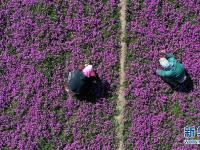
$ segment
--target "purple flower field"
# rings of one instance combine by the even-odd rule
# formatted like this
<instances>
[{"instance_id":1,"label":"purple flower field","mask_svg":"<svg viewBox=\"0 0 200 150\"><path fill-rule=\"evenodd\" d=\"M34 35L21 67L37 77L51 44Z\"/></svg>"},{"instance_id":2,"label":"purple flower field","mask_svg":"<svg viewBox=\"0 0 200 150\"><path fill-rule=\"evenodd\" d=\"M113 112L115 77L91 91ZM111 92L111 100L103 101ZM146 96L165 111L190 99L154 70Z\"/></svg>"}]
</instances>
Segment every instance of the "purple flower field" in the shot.
<instances>
[{"instance_id":1,"label":"purple flower field","mask_svg":"<svg viewBox=\"0 0 200 150\"><path fill-rule=\"evenodd\" d=\"M64 149L68 150L81 149L81 150L88 149L116 149L114 141L115 137L113 117L115 108L115 92L118 81L118 59L119 43L118 39L119 29L119 19L117 1L113 0L109 1L105 0L97 2L93 0L84 1L70 0L57 2L29 0L24 0L20 2L4 0L0 5L0 21L1 25L0 30L1 37L0 42L0 62L1 68L0 85L0 140L0 149L22 149L26 150L37 149ZM106 80L111 86L111 93L109 97L100 99L94 104L89 102L70 99L64 95L63 78L64 71L68 71L85 62L91 61L96 67L100 78ZM66 59L69 64L65 67L65 61Z\"/></svg>"},{"instance_id":2,"label":"purple flower field","mask_svg":"<svg viewBox=\"0 0 200 150\"><path fill-rule=\"evenodd\" d=\"M127 83L126 93L128 104L126 110L126 123L125 121L126 130L125 134L126 140L125 144L127 149L148 150L172 150L196 150L200 149L199 145L187 145L183 144L184 134L183 130L186 125L200 125L200 107L199 103L200 97L200 28L200 5L199 1L191 0L180 0L179 2L175 0L133 0L128 3L127 26L127 42L128 46L126 79ZM159 54L162 49L167 49L168 52L173 52L178 59L183 63L193 81L194 86L194 90L189 93L175 92L154 73L159 66Z\"/></svg>"},{"instance_id":3,"label":"purple flower field","mask_svg":"<svg viewBox=\"0 0 200 150\"><path fill-rule=\"evenodd\" d=\"M37 149L46 150L117 150L119 141L116 137L116 130L117 124L115 118L119 113L116 109L118 95L120 67L120 27L120 13L119 0L57 0L53 1L45 0L1 0L0 5L0 130L0 150L33 150ZM127 0L127 31L125 40L128 47L126 59L126 87L125 91L127 104L125 109L124 150L200 150L200 145L185 145L183 128L187 125L200 126L200 4L199 0ZM98 98L96 102L82 101L69 98L64 91L64 73L72 70L82 64L91 62L95 67L101 80L107 81L110 87L107 97ZM178 60L182 62L190 75L194 86L192 91L188 93L174 91L154 73L159 66L158 60L163 49L175 54Z\"/></svg>"}]
</instances>

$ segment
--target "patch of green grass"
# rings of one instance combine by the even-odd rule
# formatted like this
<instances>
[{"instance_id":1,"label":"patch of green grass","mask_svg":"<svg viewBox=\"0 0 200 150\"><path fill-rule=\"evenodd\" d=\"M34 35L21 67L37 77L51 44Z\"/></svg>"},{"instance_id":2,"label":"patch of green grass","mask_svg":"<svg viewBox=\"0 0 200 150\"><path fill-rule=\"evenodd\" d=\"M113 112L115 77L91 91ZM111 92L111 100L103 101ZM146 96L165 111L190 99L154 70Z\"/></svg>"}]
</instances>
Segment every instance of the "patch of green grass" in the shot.
<instances>
[{"instance_id":1,"label":"patch of green grass","mask_svg":"<svg viewBox=\"0 0 200 150\"><path fill-rule=\"evenodd\" d=\"M116 8L118 9L114 9L112 14L112 18L115 19L119 19L120 17L120 8Z\"/></svg>"},{"instance_id":2,"label":"patch of green grass","mask_svg":"<svg viewBox=\"0 0 200 150\"><path fill-rule=\"evenodd\" d=\"M165 144L161 144L157 147L161 150L172 150L172 145Z\"/></svg>"},{"instance_id":3,"label":"patch of green grass","mask_svg":"<svg viewBox=\"0 0 200 150\"><path fill-rule=\"evenodd\" d=\"M190 12L188 15L188 18L191 23L196 16L194 12Z\"/></svg>"},{"instance_id":4,"label":"patch of green grass","mask_svg":"<svg viewBox=\"0 0 200 150\"><path fill-rule=\"evenodd\" d=\"M30 9L34 15L40 14L47 15L52 21L56 21L57 19L57 14L55 8L52 6L48 7L48 8L42 3L38 3L30 7Z\"/></svg>"},{"instance_id":5,"label":"patch of green grass","mask_svg":"<svg viewBox=\"0 0 200 150\"><path fill-rule=\"evenodd\" d=\"M195 124L196 122L196 118L194 118L190 116L188 117L186 117L186 124L189 126L191 126Z\"/></svg>"},{"instance_id":6,"label":"patch of green grass","mask_svg":"<svg viewBox=\"0 0 200 150\"><path fill-rule=\"evenodd\" d=\"M67 138L65 132L64 134L64 130L62 130L59 136L59 137L63 143L66 142Z\"/></svg>"},{"instance_id":7,"label":"patch of green grass","mask_svg":"<svg viewBox=\"0 0 200 150\"><path fill-rule=\"evenodd\" d=\"M94 123L90 123L87 127L79 129L81 130L79 131L81 131L83 136L85 136L83 138L85 141L86 142L92 141L90 140L95 137L95 134L96 136L98 132L96 128L96 124Z\"/></svg>"},{"instance_id":8,"label":"patch of green grass","mask_svg":"<svg viewBox=\"0 0 200 150\"><path fill-rule=\"evenodd\" d=\"M112 71L113 70L117 72L121 71L120 70L120 65L116 65L112 67Z\"/></svg>"},{"instance_id":9,"label":"patch of green grass","mask_svg":"<svg viewBox=\"0 0 200 150\"><path fill-rule=\"evenodd\" d=\"M21 134L22 139L26 139L28 136L26 132L24 130Z\"/></svg>"},{"instance_id":10,"label":"patch of green grass","mask_svg":"<svg viewBox=\"0 0 200 150\"><path fill-rule=\"evenodd\" d=\"M10 105L6 108L4 109L4 113L10 115L14 116L16 113L13 111L17 108L18 104L17 101L12 101Z\"/></svg>"},{"instance_id":11,"label":"patch of green grass","mask_svg":"<svg viewBox=\"0 0 200 150\"><path fill-rule=\"evenodd\" d=\"M73 37L73 32L71 31L67 31L63 40L66 41L71 40Z\"/></svg>"},{"instance_id":12,"label":"patch of green grass","mask_svg":"<svg viewBox=\"0 0 200 150\"><path fill-rule=\"evenodd\" d=\"M124 132L123 130L124 139L127 140L129 136L129 131L128 130L130 126L131 128L131 119L129 118L125 120L124 125Z\"/></svg>"},{"instance_id":13,"label":"patch of green grass","mask_svg":"<svg viewBox=\"0 0 200 150\"><path fill-rule=\"evenodd\" d=\"M91 51L90 50L92 46L91 44L83 44L81 47L82 53L86 54L88 57L91 53Z\"/></svg>"},{"instance_id":14,"label":"patch of green grass","mask_svg":"<svg viewBox=\"0 0 200 150\"><path fill-rule=\"evenodd\" d=\"M109 1L107 0L102 0L103 3L107 3Z\"/></svg>"},{"instance_id":15,"label":"patch of green grass","mask_svg":"<svg viewBox=\"0 0 200 150\"><path fill-rule=\"evenodd\" d=\"M176 0L166 0L172 3L176 3L178 1Z\"/></svg>"},{"instance_id":16,"label":"patch of green grass","mask_svg":"<svg viewBox=\"0 0 200 150\"><path fill-rule=\"evenodd\" d=\"M57 14L55 8L51 6L51 8L50 6L47 10L47 15L49 16L52 21L56 21L57 19Z\"/></svg>"},{"instance_id":17,"label":"patch of green grass","mask_svg":"<svg viewBox=\"0 0 200 150\"><path fill-rule=\"evenodd\" d=\"M128 88L129 82L126 80L127 81L123 81L125 82L121 85L126 88L127 86Z\"/></svg>"},{"instance_id":18,"label":"patch of green grass","mask_svg":"<svg viewBox=\"0 0 200 150\"><path fill-rule=\"evenodd\" d=\"M22 117L26 115L29 110L28 108L24 108L20 116Z\"/></svg>"},{"instance_id":19,"label":"patch of green grass","mask_svg":"<svg viewBox=\"0 0 200 150\"><path fill-rule=\"evenodd\" d=\"M172 111L171 109L173 116L174 114L177 118L178 117L182 116L183 113L182 112L178 101L176 101L176 102L172 107Z\"/></svg>"},{"instance_id":20,"label":"patch of green grass","mask_svg":"<svg viewBox=\"0 0 200 150\"><path fill-rule=\"evenodd\" d=\"M91 9L89 5L86 5L84 8L84 14L85 16L89 16L89 15L91 11Z\"/></svg>"},{"instance_id":21,"label":"patch of green grass","mask_svg":"<svg viewBox=\"0 0 200 150\"><path fill-rule=\"evenodd\" d=\"M44 73L44 74L47 78L48 79L48 83L51 84L54 70L58 65L62 65L66 62L64 61L69 58L70 54L69 52L63 52L57 56L50 55L45 58L47 59L45 59L38 64L36 66L36 70L40 72Z\"/></svg>"},{"instance_id":22,"label":"patch of green grass","mask_svg":"<svg viewBox=\"0 0 200 150\"><path fill-rule=\"evenodd\" d=\"M134 44L136 44L139 40L139 38L137 37L128 37L127 40L127 45Z\"/></svg>"},{"instance_id":23,"label":"patch of green grass","mask_svg":"<svg viewBox=\"0 0 200 150\"><path fill-rule=\"evenodd\" d=\"M44 139L40 139L39 145L39 149L42 150L53 150L52 144L51 143L46 140L48 139L42 138Z\"/></svg>"},{"instance_id":24,"label":"patch of green grass","mask_svg":"<svg viewBox=\"0 0 200 150\"><path fill-rule=\"evenodd\" d=\"M152 62L150 60L143 58L145 59L141 59L139 62L142 64L150 64Z\"/></svg>"},{"instance_id":25,"label":"patch of green grass","mask_svg":"<svg viewBox=\"0 0 200 150\"><path fill-rule=\"evenodd\" d=\"M130 53L128 53L126 57L127 61L133 61L135 57L134 58L134 54Z\"/></svg>"},{"instance_id":26,"label":"patch of green grass","mask_svg":"<svg viewBox=\"0 0 200 150\"><path fill-rule=\"evenodd\" d=\"M104 39L108 39L108 38L110 34L108 30L107 29L103 29L105 30L102 30L102 34Z\"/></svg>"},{"instance_id":27,"label":"patch of green grass","mask_svg":"<svg viewBox=\"0 0 200 150\"><path fill-rule=\"evenodd\" d=\"M162 14L162 11L163 1L161 0L158 5L157 10L157 14L160 15Z\"/></svg>"},{"instance_id":28,"label":"patch of green grass","mask_svg":"<svg viewBox=\"0 0 200 150\"><path fill-rule=\"evenodd\" d=\"M36 4L32 6L31 6L30 10L31 10L33 14L40 14L45 12L45 7L43 3L38 3Z\"/></svg>"},{"instance_id":29,"label":"patch of green grass","mask_svg":"<svg viewBox=\"0 0 200 150\"><path fill-rule=\"evenodd\" d=\"M5 73L4 68L0 66L0 75L3 75Z\"/></svg>"},{"instance_id":30,"label":"patch of green grass","mask_svg":"<svg viewBox=\"0 0 200 150\"><path fill-rule=\"evenodd\" d=\"M118 99L118 95L116 94L115 94L110 97L108 97L109 102L115 101L114 102Z\"/></svg>"},{"instance_id":31,"label":"patch of green grass","mask_svg":"<svg viewBox=\"0 0 200 150\"><path fill-rule=\"evenodd\" d=\"M74 139L72 131L72 125L71 125L73 122L68 121L66 125L67 125L66 128L68 129L68 133L67 131L66 135L61 135L64 137L61 137L65 139L63 140L67 140L65 141L70 143L73 142Z\"/></svg>"},{"instance_id":32,"label":"patch of green grass","mask_svg":"<svg viewBox=\"0 0 200 150\"><path fill-rule=\"evenodd\" d=\"M2 147L2 150L9 150L9 148L7 146L5 147L6 146Z\"/></svg>"},{"instance_id":33,"label":"patch of green grass","mask_svg":"<svg viewBox=\"0 0 200 150\"><path fill-rule=\"evenodd\" d=\"M127 100L131 100L135 99L135 97L134 93L128 93L128 95L126 97Z\"/></svg>"},{"instance_id":34,"label":"patch of green grass","mask_svg":"<svg viewBox=\"0 0 200 150\"><path fill-rule=\"evenodd\" d=\"M139 0L139 10L143 10L142 9L144 6L144 1L146 0Z\"/></svg>"},{"instance_id":35,"label":"patch of green grass","mask_svg":"<svg viewBox=\"0 0 200 150\"><path fill-rule=\"evenodd\" d=\"M42 41L45 39L47 31L45 30L44 32L39 34L39 40Z\"/></svg>"},{"instance_id":36,"label":"patch of green grass","mask_svg":"<svg viewBox=\"0 0 200 150\"><path fill-rule=\"evenodd\" d=\"M17 54L16 49L16 48L11 45L13 44L10 44L7 46L8 52L10 55L14 55Z\"/></svg>"},{"instance_id":37,"label":"patch of green grass","mask_svg":"<svg viewBox=\"0 0 200 150\"><path fill-rule=\"evenodd\" d=\"M118 31L120 28L120 23L115 23L117 24L113 25L111 29L114 31Z\"/></svg>"},{"instance_id":38,"label":"patch of green grass","mask_svg":"<svg viewBox=\"0 0 200 150\"><path fill-rule=\"evenodd\" d=\"M56 116L57 117L59 121L63 123L64 121L64 110L61 108L55 108L53 111Z\"/></svg>"}]
</instances>

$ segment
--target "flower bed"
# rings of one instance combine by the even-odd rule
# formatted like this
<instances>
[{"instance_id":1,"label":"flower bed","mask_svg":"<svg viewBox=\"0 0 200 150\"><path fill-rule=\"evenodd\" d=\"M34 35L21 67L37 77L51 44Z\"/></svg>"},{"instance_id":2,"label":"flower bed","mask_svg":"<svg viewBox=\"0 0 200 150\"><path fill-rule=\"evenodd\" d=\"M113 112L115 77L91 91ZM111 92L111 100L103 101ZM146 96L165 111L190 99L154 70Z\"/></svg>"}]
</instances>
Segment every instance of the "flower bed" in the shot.
<instances>
[{"instance_id":1,"label":"flower bed","mask_svg":"<svg viewBox=\"0 0 200 150\"><path fill-rule=\"evenodd\" d=\"M115 93L118 76L118 64L119 40L118 42L119 27L118 0L103 0L98 2L92 1L79 1L75 0L50 2L48 1L28 1L24 0L20 2L14 1L4 1L0 6L0 34L3 35L0 39L0 65L1 69L0 80L0 123L0 128L1 132L0 137L0 147L6 149L64 149L68 150L73 149L116 149L113 117L115 109L116 97ZM111 85L111 91L109 97L98 99L96 103L92 103L85 101L79 101L66 97L64 93L63 82L63 73L76 68L80 63L91 62L95 65L100 78L106 80Z\"/></svg>"},{"instance_id":2,"label":"flower bed","mask_svg":"<svg viewBox=\"0 0 200 150\"><path fill-rule=\"evenodd\" d=\"M188 1L182 0L180 2L173 0L168 0L164 1L160 0L156 1L144 0L129 1L127 16L128 23L127 30L128 35L126 39L128 44L127 65L126 77L127 81L126 95L128 102L126 110L125 135L125 141L126 149L138 149L142 150L161 149L175 149L180 150L198 149L198 145L185 145L183 141L184 139L184 132L183 128L188 125L192 125L199 126L199 109L200 89L199 70L200 66L199 37L199 30L200 32L199 21L200 18L198 14L200 10L199 4L193 0ZM194 88L190 93L175 92L154 73L159 66L158 62L160 50L166 49L170 52L174 53L178 60L182 62L193 80Z\"/></svg>"}]
</instances>

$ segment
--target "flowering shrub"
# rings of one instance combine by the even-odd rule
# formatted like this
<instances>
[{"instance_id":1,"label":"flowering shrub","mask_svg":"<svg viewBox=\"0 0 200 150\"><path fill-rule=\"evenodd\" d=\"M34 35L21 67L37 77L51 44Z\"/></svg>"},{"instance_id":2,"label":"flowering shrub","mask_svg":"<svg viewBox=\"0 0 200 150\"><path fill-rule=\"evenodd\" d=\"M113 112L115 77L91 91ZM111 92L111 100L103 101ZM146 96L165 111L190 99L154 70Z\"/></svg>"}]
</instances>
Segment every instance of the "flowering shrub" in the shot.
<instances>
[{"instance_id":1,"label":"flowering shrub","mask_svg":"<svg viewBox=\"0 0 200 150\"><path fill-rule=\"evenodd\" d=\"M84 101L79 101L66 97L64 93L63 82L63 73L76 68L80 63L91 62L96 66L100 78L108 81L111 85L111 92L115 93L115 89L118 82L118 56L119 44L118 37L119 26L118 0L103 0L98 2L91 0L83 1L73 0L49 2L51 1L25 0L22 1L3 1L0 5L0 41L0 113L0 133L0 148L17 149L82 149L115 149L114 137L114 123L112 120L114 114L115 102L115 94L110 95L110 97L98 99L95 104Z\"/></svg>"},{"instance_id":2,"label":"flowering shrub","mask_svg":"<svg viewBox=\"0 0 200 150\"><path fill-rule=\"evenodd\" d=\"M165 1L161 0L156 1L150 0L135 0L129 1L127 14L128 26L127 25L128 34L126 40L128 44L127 64L126 79L128 83L126 90L126 97L128 101L125 126L125 141L126 149L138 149L142 150L161 149L189 149L198 149L198 145L185 145L183 141L184 137L183 128L187 125L194 125L199 126L199 118L200 82L199 78L200 58L199 28L200 15L199 17L200 6L198 2L194 0L180 0L182 1L168 0ZM193 81L194 85L194 89L189 93L183 93L174 91L155 74L155 70L159 67L158 61L160 51L167 48L167 52L171 52L174 53L178 60L182 62L187 70Z\"/></svg>"}]
</instances>

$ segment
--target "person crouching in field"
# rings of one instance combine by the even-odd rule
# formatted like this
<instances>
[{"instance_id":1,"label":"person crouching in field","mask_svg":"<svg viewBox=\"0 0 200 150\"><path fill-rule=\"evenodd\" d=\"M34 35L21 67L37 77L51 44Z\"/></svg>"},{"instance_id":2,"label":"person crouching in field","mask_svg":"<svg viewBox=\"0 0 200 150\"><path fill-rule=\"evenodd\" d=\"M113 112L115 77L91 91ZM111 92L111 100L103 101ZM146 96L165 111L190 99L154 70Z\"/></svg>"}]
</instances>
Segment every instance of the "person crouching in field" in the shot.
<instances>
[{"instance_id":1,"label":"person crouching in field","mask_svg":"<svg viewBox=\"0 0 200 150\"><path fill-rule=\"evenodd\" d=\"M87 97L91 96L93 88L93 85L99 81L100 79L99 80L98 76L94 70L92 65L84 65L86 66L80 65L78 69L71 72L70 71L68 75L69 76L65 75L65 83L64 88L65 86L65 90L69 95L73 96L82 97Z\"/></svg>"},{"instance_id":2,"label":"person crouching in field","mask_svg":"<svg viewBox=\"0 0 200 150\"><path fill-rule=\"evenodd\" d=\"M156 70L156 74L159 76L173 88L176 89L177 87L185 82L187 78L185 70L183 64L179 63L176 59L174 55L171 53L167 53L169 54L164 54L167 56L160 58L159 62L160 64L164 69L162 70L158 69ZM164 49L162 52L163 53L165 53Z\"/></svg>"}]
</instances>

